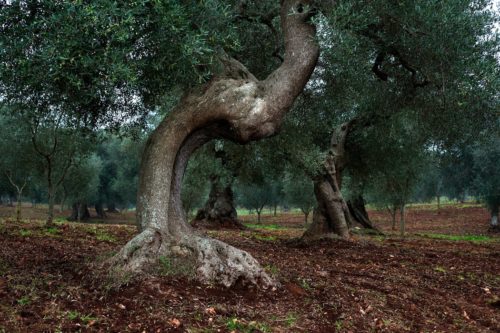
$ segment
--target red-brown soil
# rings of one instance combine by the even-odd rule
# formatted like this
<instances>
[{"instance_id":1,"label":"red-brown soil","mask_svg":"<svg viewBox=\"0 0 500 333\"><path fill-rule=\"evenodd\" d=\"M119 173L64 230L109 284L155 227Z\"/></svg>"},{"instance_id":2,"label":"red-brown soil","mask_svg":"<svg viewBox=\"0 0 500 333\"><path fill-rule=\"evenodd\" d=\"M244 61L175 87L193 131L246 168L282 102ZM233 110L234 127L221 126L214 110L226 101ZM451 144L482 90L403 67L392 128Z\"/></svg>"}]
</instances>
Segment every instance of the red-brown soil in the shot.
<instances>
[{"instance_id":1,"label":"red-brown soil","mask_svg":"<svg viewBox=\"0 0 500 333\"><path fill-rule=\"evenodd\" d=\"M184 277L171 276L166 269L160 270L161 275L126 285L118 290L110 289L110 283L95 273L93 265L116 252L136 232L133 226L59 223L56 228L46 229L36 220L17 223L5 218L0 221L0 332L268 332L500 332L500 238L487 232L487 212L479 207L458 208L449 206L439 212L425 208L410 209L408 216L409 237L401 239L394 235L386 237L357 236L351 241L324 241L307 247L295 245L288 240L301 235L303 219L301 215L265 216L263 225L278 224L286 228L207 231L211 235L248 251L283 285L275 291L241 287L227 289L199 284ZM418 234L460 234L489 235L479 242L437 240L414 235ZM369 212L377 225L386 231L390 230L389 217L379 212Z\"/></svg>"}]
</instances>

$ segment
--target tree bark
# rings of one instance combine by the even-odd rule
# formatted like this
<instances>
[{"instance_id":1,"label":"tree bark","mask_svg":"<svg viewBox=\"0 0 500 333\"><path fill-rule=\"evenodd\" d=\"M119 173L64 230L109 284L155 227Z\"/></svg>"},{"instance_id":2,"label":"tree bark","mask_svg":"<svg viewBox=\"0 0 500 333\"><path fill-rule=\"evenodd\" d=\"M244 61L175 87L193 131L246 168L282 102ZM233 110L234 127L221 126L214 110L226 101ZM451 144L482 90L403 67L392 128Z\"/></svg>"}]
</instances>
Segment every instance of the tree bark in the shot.
<instances>
[{"instance_id":1,"label":"tree bark","mask_svg":"<svg viewBox=\"0 0 500 333\"><path fill-rule=\"evenodd\" d=\"M404 237L405 235L405 204L401 204L400 209L400 233L401 237Z\"/></svg>"},{"instance_id":2,"label":"tree bark","mask_svg":"<svg viewBox=\"0 0 500 333\"><path fill-rule=\"evenodd\" d=\"M351 216L355 222L357 222L362 226L367 229L373 230L380 234L382 233L379 229L374 226L370 220L365 206L365 201L362 195L357 195L354 199L347 201L347 203Z\"/></svg>"},{"instance_id":3,"label":"tree bark","mask_svg":"<svg viewBox=\"0 0 500 333\"><path fill-rule=\"evenodd\" d=\"M48 185L48 204L47 219L45 225L48 227L53 226L54 211L55 199L55 192L52 185Z\"/></svg>"},{"instance_id":4,"label":"tree bark","mask_svg":"<svg viewBox=\"0 0 500 333\"><path fill-rule=\"evenodd\" d=\"M263 205L262 207L258 208L256 208L257 216L258 214L258 219L257 223L260 224L261 224L261 214L264 207Z\"/></svg>"},{"instance_id":5,"label":"tree bark","mask_svg":"<svg viewBox=\"0 0 500 333\"><path fill-rule=\"evenodd\" d=\"M109 261L111 268L110 273L116 278L128 277L157 269L160 258L166 258L192 268L192 272L200 281L216 283L231 286L237 282L258 284L265 287L276 285L251 255L220 241L197 234L186 221L181 199L182 179L188 159L193 151L214 138L224 138L243 143L268 137L277 133L285 115L305 86L315 66L319 52L315 39L315 27L308 22L314 11L308 5L310 1L284 0L281 4L281 19L285 42L285 59L281 66L263 81L259 81L241 64L233 59L223 58L224 72L203 87L185 96L180 103L161 123L148 140L143 154L138 187L137 220L141 232L124 246L120 252Z\"/></svg>"},{"instance_id":6,"label":"tree bark","mask_svg":"<svg viewBox=\"0 0 500 333\"><path fill-rule=\"evenodd\" d=\"M104 210L103 204L100 202L96 202L94 206L96 213L98 218L105 219L106 217L106 212Z\"/></svg>"},{"instance_id":7,"label":"tree bark","mask_svg":"<svg viewBox=\"0 0 500 333\"><path fill-rule=\"evenodd\" d=\"M220 183L219 177L215 176L212 179L211 189L205 206L198 210L195 219L193 220L192 225L197 227L199 226L220 228L220 227L244 229L244 226L237 220L237 212L234 205L234 197L231 184L224 186Z\"/></svg>"},{"instance_id":8,"label":"tree bark","mask_svg":"<svg viewBox=\"0 0 500 333\"><path fill-rule=\"evenodd\" d=\"M75 221L79 222L86 221L90 219L90 213L88 209L88 205L85 203L80 201L78 202L73 203L71 216L66 219L69 221Z\"/></svg>"},{"instance_id":9,"label":"tree bark","mask_svg":"<svg viewBox=\"0 0 500 333\"><path fill-rule=\"evenodd\" d=\"M314 191L318 206L313 212L313 222L301 238L307 241L329 237L335 234L344 239L349 239L350 235L348 226L351 222L351 218L348 207L340 191L341 177L341 172L346 163L345 154L345 139L349 125L344 124L332 134L331 147L325 160L322 173L314 179ZM336 168L340 165L340 170Z\"/></svg>"},{"instance_id":10,"label":"tree bark","mask_svg":"<svg viewBox=\"0 0 500 333\"><path fill-rule=\"evenodd\" d=\"M308 222L308 217L310 213L310 210L307 210L301 209L302 213L303 211L304 217L304 226L307 226Z\"/></svg>"}]
</instances>

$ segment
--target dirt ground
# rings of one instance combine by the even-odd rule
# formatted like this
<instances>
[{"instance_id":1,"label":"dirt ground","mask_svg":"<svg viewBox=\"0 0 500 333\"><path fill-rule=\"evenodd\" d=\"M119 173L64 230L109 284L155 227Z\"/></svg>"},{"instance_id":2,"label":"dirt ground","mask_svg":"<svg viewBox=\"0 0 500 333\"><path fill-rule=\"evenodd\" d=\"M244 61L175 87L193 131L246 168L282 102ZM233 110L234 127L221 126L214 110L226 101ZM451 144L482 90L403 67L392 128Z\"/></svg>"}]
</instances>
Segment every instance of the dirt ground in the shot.
<instances>
[{"instance_id":1,"label":"dirt ground","mask_svg":"<svg viewBox=\"0 0 500 333\"><path fill-rule=\"evenodd\" d=\"M409 208L407 229L410 234L404 239L390 233L391 225L388 216L383 212L371 211L370 215L379 228L387 232L386 236L355 235L352 241L324 241L307 247L295 245L289 241L303 232L303 216L296 215L265 216L261 226L242 231L206 231L210 235L250 252L283 286L275 290L261 290L241 286L229 289L199 284L185 277L171 276L168 270L160 270L160 275L127 285L118 290L111 289L109 281L94 274L93 265L115 253L136 232L133 226L58 222L56 227L48 229L42 227L43 211L25 212L26 220L18 224L8 217L10 208L0 208L0 257L0 332L243 332L500 332L500 236L488 233L488 214L482 207L448 206L438 211L431 207ZM106 222L132 221L133 213L110 216ZM254 215L241 218L247 223L254 223Z\"/></svg>"}]
</instances>

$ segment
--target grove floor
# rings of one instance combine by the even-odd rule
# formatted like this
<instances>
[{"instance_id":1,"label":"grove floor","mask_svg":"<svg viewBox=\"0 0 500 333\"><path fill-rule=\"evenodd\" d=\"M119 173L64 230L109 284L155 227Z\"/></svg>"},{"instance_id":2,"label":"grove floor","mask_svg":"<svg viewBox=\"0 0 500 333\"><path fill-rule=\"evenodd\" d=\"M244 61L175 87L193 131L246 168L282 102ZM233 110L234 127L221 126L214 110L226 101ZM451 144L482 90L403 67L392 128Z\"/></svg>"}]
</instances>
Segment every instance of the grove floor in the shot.
<instances>
[{"instance_id":1,"label":"grove floor","mask_svg":"<svg viewBox=\"0 0 500 333\"><path fill-rule=\"evenodd\" d=\"M244 231L228 230L206 231L210 235L250 252L283 286L275 290L262 290L246 287L224 288L199 284L186 278L171 276L167 270L160 270L162 275L113 290L109 281L94 273L94 264L115 253L136 232L133 226L58 222L56 227L47 230L39 219L29 219L19 224L6 217L0 220L0 332L277 332L500 332L500 237L487 231L487 213L482 207L445 206L439 212L431 207L412 207L408 214L408 236L404 239L390 232L391 226L387 214L374 211L369 213L377 225L386 232L386 236L355 235L352 241L326 241L305 247L289 241L303 233L303 218L299 215L266 216L262 225ZM109 217L109 221L130 219L131 216ZM254 223L254 217L244 216L245 223Z\"/></svg>"}]
</instances>

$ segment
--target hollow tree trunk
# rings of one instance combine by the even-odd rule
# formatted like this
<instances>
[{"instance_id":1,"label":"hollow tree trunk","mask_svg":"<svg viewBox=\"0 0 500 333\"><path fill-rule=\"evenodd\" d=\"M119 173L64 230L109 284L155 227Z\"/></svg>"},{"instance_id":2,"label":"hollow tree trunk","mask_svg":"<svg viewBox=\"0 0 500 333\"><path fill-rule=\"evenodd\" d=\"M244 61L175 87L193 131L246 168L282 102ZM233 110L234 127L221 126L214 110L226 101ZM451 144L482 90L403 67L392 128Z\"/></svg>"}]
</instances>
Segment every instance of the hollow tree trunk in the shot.
<instances>
[{"instance_id":1,"label":"hollow tree trunk","mask_svg":"<svg viewBox=\"0 0 500 333\"><path fill-rule=\"evenodd\" d=\"M280 13L285 42L285 59L281 66L263 81L259 81L241 64L233 59L226 58L221 60L225 71L202 88L184 97L179 104L161 123L148 140L143 154L138 187L137 216L140 233L125 245L117 255L110 259L110 272L115 278L128 277L147 271L154 271L161 258L168 258L173 263L172 267L187 266L193 269L193 274L202 282L214 282L229 286L238 281L266 286L276 285L274 281L270 278L251 255L220 241L196 234L186 221L181 199L182 178L190 155L200 146L215 138L225 138L241 143L245 143L274 135L278 130L286 113L305 86L315 66L318 56L318 47L315 41L315 28L308 21L315 11L308 5L309 1L283 0Z\"/></svg>"},{"instance_id":2,"label":"hollow tree trunk","mask_svg":"<svg viewBox=\"0 0 500 333\"><path fill-rule=\"evenodd\" d=\"M344 124L332 134L331 146L324 163L322 174L314 178L314 191L318 206L313 212L313 221L302 237L305 240L314 240L332 236L334 233L344 239L350 239L349 226L351 219L348 207L340 191L341 171L345 165L344 151L345 145L345 139L349 125ZM339 165L340 170L336 169Z\"/></svg>"},{"instance_id":3,"label":"hollow tree trunk","mask_svg":"<svg viewBox=\"0 0 500 333\"><path fill-rule=\"evenodd\" d=\"M362 226L367 229L371 229L378 233L382 232L374 226L369 218L365 205L365 201L362 195L358 195L351 200L347 201L347 203L351 216L355 222L357 222Z\"/></svg>"},{"instance_id":4,"label":"hollow tree trunk","mask_svg":"<svg viewBox=\"0 0 500 333\"><path fill-rule=\"evenodd\" d=\"M231 184L224 186L220 183L220 178L215 175L212 179L211 189L205 206L198 210L195 218L192 223L193 226L218 227L241 228L245 227L237 220L237 212L234 205L234 197Z\"/></svg>"}]
</instances>

